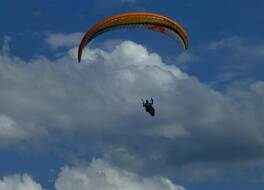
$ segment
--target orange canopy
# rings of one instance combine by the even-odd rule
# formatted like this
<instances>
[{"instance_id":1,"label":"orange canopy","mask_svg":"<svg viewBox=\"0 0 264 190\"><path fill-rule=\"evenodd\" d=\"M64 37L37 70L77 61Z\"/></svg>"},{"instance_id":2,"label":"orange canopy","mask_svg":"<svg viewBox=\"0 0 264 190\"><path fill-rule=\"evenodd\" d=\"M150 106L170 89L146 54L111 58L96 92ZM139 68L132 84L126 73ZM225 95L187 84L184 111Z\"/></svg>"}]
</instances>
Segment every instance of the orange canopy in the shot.
<instances>
[{"instance_id":1,"label":"orange canopy","mask_svg":"<svg viewBox=\"0 0 264 190\"><path fill-rule=\"evenodd\" d=\"M129 13L125 13L112 16L105 19L96 24L87 31L83 37L79 46L78 53L78 61L80 63L83 50L86 45L93 39L97 36L108 31L115 29L133 27L131 28L139 27L150 30L157 31L180 41L185 50L187 49L189 44L188 40L188 36L186 32L182 26L175 21L169 18L155 13L141 12L133 12Z\"/></svg>"}]
</instances>

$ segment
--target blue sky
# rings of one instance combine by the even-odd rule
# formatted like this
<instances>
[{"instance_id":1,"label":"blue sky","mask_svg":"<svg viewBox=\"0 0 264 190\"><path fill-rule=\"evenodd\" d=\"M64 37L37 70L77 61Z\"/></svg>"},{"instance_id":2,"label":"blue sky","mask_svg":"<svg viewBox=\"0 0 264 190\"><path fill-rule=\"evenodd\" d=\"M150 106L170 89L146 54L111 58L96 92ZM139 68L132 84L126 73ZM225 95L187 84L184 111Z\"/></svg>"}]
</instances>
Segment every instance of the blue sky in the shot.
<instances>
[{"instance_id":1,"label":"blue sky","mask_svg":"<svg viewBox=\"0 0 264 190\"><path fill-rule=\"evenodd\" d=\"M264 38L263 13L264 2L260 0L213 1L209 0L159 0L155 1L141 0L92 0L88 1L78 0L73 1L35 0L1 0L0 5L0 48L0 140L1 163L0 168L0 189L4 190L25 188L31 190L67 190L73 187L77 190L86 188L99 189L143 189L147 188L185 190L233 189L254 190L264 189L264 131L263 127L264 101ZM187 31L190 39L190 48L184 52L178 43L157 33L141 30L120 30L107 33L95 39L85 50L83 64L77 64L76 51L81 38L85 31L95 23L111 15L130 11L142 11L155 12L172 18L179 22ZM153 96L158 115L154 119L147 117L138 101L139 97L149 98Z\"/></svg>"}]
</instances>

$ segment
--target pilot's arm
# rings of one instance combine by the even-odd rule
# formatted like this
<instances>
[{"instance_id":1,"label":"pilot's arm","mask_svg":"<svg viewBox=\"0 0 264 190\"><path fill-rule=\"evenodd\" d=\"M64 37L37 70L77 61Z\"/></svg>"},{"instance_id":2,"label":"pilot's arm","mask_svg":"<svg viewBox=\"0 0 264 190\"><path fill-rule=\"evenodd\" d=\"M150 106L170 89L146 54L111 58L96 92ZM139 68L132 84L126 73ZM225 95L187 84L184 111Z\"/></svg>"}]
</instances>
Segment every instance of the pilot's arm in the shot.
<instances>
[{"instance_id":1,"label":"pilot's arm","mask_svg":"<svg viewBox=\"0 0 264 190\"><path fill-rule=\"evenodd\" d=\"M150 103L152 106L153 102L153 98L151 98L151 103Z\"/></svg>"},{"instance_id":2,"label":"pilot's arm","mask_svg":"<svg viewBox=\"0 0 264 190\"><path fill-rule=\"evenodd\" d=\"M145 104L143 99L141 99L142 101L143 107L145 107Z\"/></svg>"}]
</instances>

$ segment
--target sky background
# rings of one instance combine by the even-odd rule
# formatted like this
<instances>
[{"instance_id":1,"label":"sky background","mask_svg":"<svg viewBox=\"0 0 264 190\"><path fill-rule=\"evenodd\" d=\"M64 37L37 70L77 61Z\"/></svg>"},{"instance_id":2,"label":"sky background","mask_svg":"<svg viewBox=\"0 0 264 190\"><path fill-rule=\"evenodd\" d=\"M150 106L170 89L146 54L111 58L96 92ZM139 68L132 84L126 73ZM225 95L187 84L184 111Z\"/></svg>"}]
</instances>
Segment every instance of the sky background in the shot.
<instances>
[{"instance_id":1,"label":"sky background","mask_svg":"<svg viewBox=\"0 0 264 190\"><path fill-rule=\"evenodd\" d=\"M145 189L162 190L234 190L262 190L264 186L264 61L264 19L263 14L264 4L263 0L223 0L219 1L205 0L91 0L87 1L79 0L56 1L52 0L0 0L0 131L0 190L68 190L72 189L141 190ZM190 39L190 48L185 52L177 42L158 33L142 30L118 30L106 33L92 41L85 50L81 64L77 64L76 52L83 34L94 24L111 15L130 11L145 11L158 13L176 20L186 29ZM140 98L153 97L157 115L152 119L143 109Z\"/></svg>"}]
</instances>

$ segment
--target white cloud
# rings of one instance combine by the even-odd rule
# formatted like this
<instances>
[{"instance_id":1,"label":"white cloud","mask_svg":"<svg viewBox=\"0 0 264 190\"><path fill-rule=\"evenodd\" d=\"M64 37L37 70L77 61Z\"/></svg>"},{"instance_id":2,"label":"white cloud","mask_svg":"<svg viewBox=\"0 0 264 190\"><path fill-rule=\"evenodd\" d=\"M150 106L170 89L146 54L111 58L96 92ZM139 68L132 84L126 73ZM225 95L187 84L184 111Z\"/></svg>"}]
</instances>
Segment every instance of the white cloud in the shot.
<instances>
[{"instance_id":1,"label":"white cloud","mask_svg":"<svg viewBox=\"0 0 264 190\"><path fill-rule=\"evenodd\" d=\"M2 181L1 179L0 182L0 189L3 190L43 190L40 184L36 183L29 175L25 174L21 175L16 175L3 177Z\"/></svg>"},{"instance_id":2,"label":"white cloud","mask_svg":"<svg viewBox=\"0 0 264 190\"><path fill-rule=\"evenodd\" d=\"M102 190L100 189L109 190L143 190L147 189L158 190L184 190L183 186L179 186L172 183L172 181L167 178L161 177L144 177L140 176L135 173L129 172L115 167L103 160L97 159L99 160L93 160L90 166L88 166L64 167L60 173L55 185L56 190L73 190L71 189L80 190L90 189L97 190Z\"/></svg>"},{"instance_id":3,"label":"white cloud","mask_svg":"<svg viewBox=\"0 0 264 190\"><path fill-rule=\"evenodd\" d=\"M228 70L225 72L231 72L231 71L237 74L237 72L248 72L252 69L256 68L261 65L263 65L262 58L263 60L264 54L264 45L260 44L256 45L253 45L249 43L244 39L240 37L236 36L231 36L233 37L229 37L218 40L211 43L205 49L206 53L211 56L213 55L218 56L218 59L222 61L224 65L225 64L228 63L227 65L223 66L222 65L222 70ZM219 56L219 52L221 52L222 56ZM215 58L217 59L217 57L213 57Z\"/></svg>"},{"instance_id":4,"label":"white cloud","mask_svg":"<svg viewBox=\"0 0 264 190\"><path fill-rule=\"evenodd\" d=\"M149 53L146 48L133 42L129 41L125 41L115 47L113 51L109 53L98 49L92 50L87 48L84 53L83 59L82 57L83 62L88 61L93 62L101 56L107 64L111 64L116 66L117 68L126 66L134 66L139 69L145 71L145 73L151 75L151 77L155 77L155 81L158 82L165 80L166 82L172 75L177 78L182 79L187 77L187 74L181 72L178 68L173 65L167 65L162 62L161 58L158 54L154 53ZM76 54L72 54L74 59L76 56ZM73 50L76 52L76 49ZM159 73L152 73L157 72ZM91 60L86 60L89 59Z\"/></svg>"},{"instance_id":5,"label":"white cloud","mask_svg":"<svg viewBox=\"0 0 264 190\"><path fill-rule=\"evenodd\" d=\"M176 63L179 64L185 64L191 62L196 59L198 58L194 55L184 52L185 53L181 53L176 59Z\"/></svg>"},{"instance_id":6,"label":"white cloud","mask_svg":"<svg viewBox=\"0 0 264 190\"><path fill-rule=\"evenodd\" d=\"M9 117L4 115L0 115L0 145L3 144L15 143L15 142L29 138L30 132L26 131L25 129L20 127L13 119Z\"/></svg>"},{"instance_id":7,"label":"white cloud","mask_svg":"<svg viewBox=\"0 0 264 190\"><path fill-rule=\"evenodd\" d=\"M50 148L56 147L52 142L57 142L59 146L64 146L67 142L76 148L76 150L93 148L103 154L109 151L114 151L106 157L111 163L133 170L149 174L158 173L173 175L181 175L182 171L190 171L190 166L194 162L202 163L201 176L206 169L206 163L231 163L239 168L241 163L252 164L252 160L257 160L263 158L263 141L264 131L261 127L264 121L262 115L263 111L264 93L261 81L252 83L247 89L233 87L225 94L211 89L196 78L185 73L175 66L166 64L158 54L150 52L141 45L128 41L124 41L111 50L93 49L85 48L82 64L77 64L76 48L71 49L68 54L63 56L56 60L50 60L41 56L28 62L26 62L19 58L4 54L0 54L0 112L3 118L4 132L14 139L31 141L33 139L41 142ZM153 119L143 109L140 98L148 98L153 96L157 115ZM208 175L216 175L218 168L212 167ZM20 135L11 135L14 130ZM125 157L122 152L114 150L125 150ZM79 140L72 143L71 138ZM132 163L126 162L128 157ZM236 149L242 151L232 151Z\"/></svg>"},{"instance_id":8,"label":"white cloud","mask_svg":"<svg viewBox=\"0 0 264 190\"><path fill-rule=\"evenodd\" d=\"M135 173L118 168L110 164L106 161L102 159L97 159L88 164L79 164L75 166L64 166L59 173L57 178L55 180L54 189L59 190L88 190L86 189L99 190L141 190L149 189L156 190L184 190L186 189L182 186L174 184L171 180L165 177L145 177ZM23 175L15 174L17 175L4 176L0 181L0 190L44 190L44 188L37 182L32 179L32 177L27 174L21 174Z\"/></svg>"},{"instance_id":9,"label":"white cloud","mask_svg":"<svg viewBox=\"0 0 264 190\"><path fill-rule=\"evenodd\" d=\"M124 3L134 3L138 0L118 0Z\"/></svg>"},{"instance_id":10,"label":"white cloud","mask_svg":"<svg viewBox=\"0 0 264 190\"><path fill-rule=\"evenodd\" d=\"M49 34L46 39L46 41L51 48L56 49L62 47L68 47L66 48L72 47L78 45L78 44L81 39L83 34L82 33L78 33L66 34L58 33L56 34Z\"/></svg>"},{"instance_id":11,"label":"white cloud","mask_svg":"<svg viewBox=\"0 0 264 190\"><path fill-rule=\"evenodd\" d=\"M1 52L4 54L9 54L10 48L11 37L9 36L4 36L3 40L3 44Z\"/></svg>"},{"instance_id":12,"label":"white cloud","mask_svg":"<svg viewBox=\"0 0 264 190\"><path fill-rule=\"evenodd\" d=\"M232 37L224 38L220 40L211 42L208 46L207 49L210 50L216 50L220 48L234 47L238 47L242 45L243 41L240 37L234 36Z\"/></svg>"}]
</instances>

